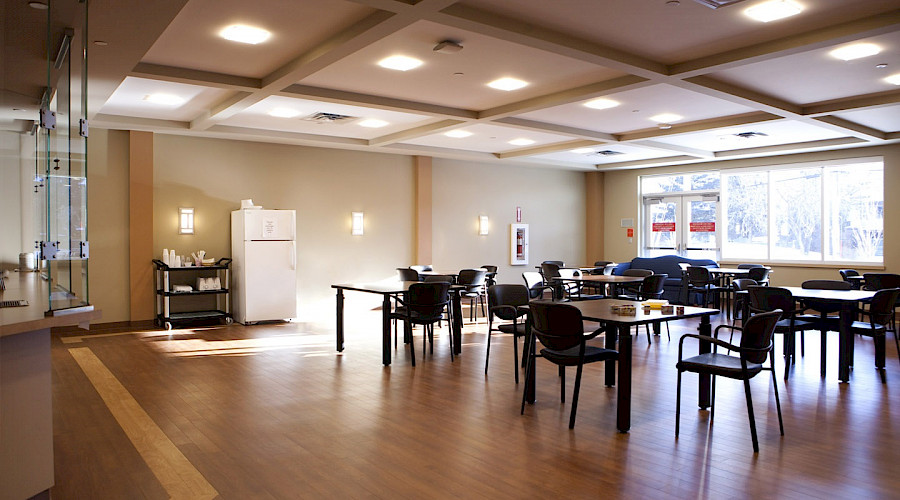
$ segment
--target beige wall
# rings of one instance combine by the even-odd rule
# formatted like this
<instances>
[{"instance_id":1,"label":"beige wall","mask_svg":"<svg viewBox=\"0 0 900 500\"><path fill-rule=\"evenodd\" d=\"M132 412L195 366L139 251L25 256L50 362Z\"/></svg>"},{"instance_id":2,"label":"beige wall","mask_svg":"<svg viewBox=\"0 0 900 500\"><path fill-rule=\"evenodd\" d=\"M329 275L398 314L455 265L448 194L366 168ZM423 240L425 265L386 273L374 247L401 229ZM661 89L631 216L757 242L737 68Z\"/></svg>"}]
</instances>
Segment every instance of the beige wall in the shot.
<instances>
[{"instance_id":1,"label":"beige wall","mask_svg":"<svg viewBox=\"0 0 900 500\"><path fill-rule=\"evenodd\" d=\"M20 179L20 134L0 130L0 271L15 269L18 264L18 254L23 251L22 246L22 226L20 218L20 209L22 196L29 193L23 189Z\"/></svg>"},{"instance_id":2,"label":"beige wall","mask_svg":"<svg viewBox=\"0 0 900 500\"><path fill-rule=\"evenodd\" d=\"M689 165L661 168L606 172L605 176L604 197L605 251L609 259L621 262L630 260L639 253L640 245L639 239L640 231L636 229L633 244L628 241L625 229L620 227L620 218L633 218L639 225L639 175L735 168L851 158L882 156L885 162L885 212L884 267L887 272L900 272L900 253L894 251L900 244L900 200L890 195L900 189L900 144L887 146L860 148L742 160L721 161L696 165ZM776 285L799 285L803 280L816 278L838 279L837 267L779 266L775 264L771 282Z\"/></svg>"},{"instance_id":3,"label":"beige wall","mask_svg":"<svg viewBox=\"0 0 900 500\"><path fill-rule=\"evenodd\" d=\"M577 172L503 165L490 165L434 158L433 197L434 265L436 269L454 270L491 264L498 266L498 283L522 283L521 272L532 271L543 260L562 260L569 264L579 266L585 261L584 173ZM522 207L522 223L529 224L530 239L529 262L527 266L510 266L510 224L516 222L516 206ZM488 215L490 222L490 235L478 236L478 219L479 215Z\"/></svg>"}]
</instances>

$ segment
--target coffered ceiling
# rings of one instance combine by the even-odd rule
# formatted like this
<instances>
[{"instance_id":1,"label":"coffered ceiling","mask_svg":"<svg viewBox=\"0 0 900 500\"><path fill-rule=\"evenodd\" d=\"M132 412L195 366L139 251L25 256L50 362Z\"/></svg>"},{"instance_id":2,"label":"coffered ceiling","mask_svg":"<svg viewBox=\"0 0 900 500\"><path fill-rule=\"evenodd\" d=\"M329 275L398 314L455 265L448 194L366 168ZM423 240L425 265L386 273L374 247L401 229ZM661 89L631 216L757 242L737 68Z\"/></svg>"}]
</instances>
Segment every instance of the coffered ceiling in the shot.
<instances>
[{"instance_id":1,"label":"coffered ceiling","mask_svg":"<svg viewBox=\"0 0 900 500\"><path fill-rule=\"evenodd\" d=\"M593 170L639 167L900 142L900 86L884 79L900 73L900 0L795 0L804 10L795 16L766 23L751 20L743 12L763 0L746 0L715 10L692 0L253 0L159 0L150 7L136 0L95 0L90 3L90 38L108 43L89 46L91 126L168 133ZM253 45L224 40L218 32L235 23L269 30L269 40ZM875 44L880 53L848 62L834 57L830 51L859 42ZM416 58L422 65L407 71L384 69L377 62L393 54ZM528 82L522 89L503 91L486 84L504 76ZM182 98L179 104L157 105L145 99L158 92ZM599 97L615 101L616 107L595 110L583 104ZM463 49L451 53L432 50L442 40L456 41ZM650 118L673 113L660 124Z\"/></svg>"}]
</instances>

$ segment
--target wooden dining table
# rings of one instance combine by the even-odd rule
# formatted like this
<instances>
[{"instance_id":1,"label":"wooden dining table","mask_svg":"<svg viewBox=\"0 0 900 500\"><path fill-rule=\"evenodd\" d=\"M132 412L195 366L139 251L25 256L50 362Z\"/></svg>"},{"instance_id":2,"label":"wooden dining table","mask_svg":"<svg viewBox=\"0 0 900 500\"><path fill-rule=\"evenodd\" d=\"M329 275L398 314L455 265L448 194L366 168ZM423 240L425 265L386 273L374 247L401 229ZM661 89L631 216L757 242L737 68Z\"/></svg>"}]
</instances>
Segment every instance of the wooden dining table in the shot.
<instances>
[{"instance_id":1,"label":"wooden dining table","mask_svg":"<svg viewBox=\"0 0 900 500\"><path fill-rule=\"evenodd\" d=\"M710 317L720 312L716 309L685 306L683 314L663 314L660 309L653 309L648 313L643 312L641 302L615 299L600 299L602 300L564 302L579 309L585 320L600 322L605 325L605 348L616 349L617 342L619 355L617 361L605 361L605 385L612 386L616 384L616 374L618 374L617 411L617 429L623 433L628 432L631 427L632 357L632 331L634 326L698 317L700 318L699 335L710 336L712 331ZM700 375L698 406L703 409L710 407L710 375ZM534 403L536 399L534 369L527 374L525 398L527 402ZM636 305L636 314L632 316L618 314L611 311L614 305ZM526 344L534 353L535 339L531 332L530 310L526 326ZM700 341L699 350L700 354L711 352L711 343Z\"/></svg>"},{"instance_id":2,"label":"wooden dining table","mask_svg":"<svg viewBox=\"0 0 900 500\"><path fill-rule=\"evenodd\" d=\"M354 283L335 284L331 286L336 290L336 347L338 352L342 352L344 348L344 291L353 291L379 294L383 296L382 309L382 351L383 363L386 367L391 364L391 348L390 344L391 330L391 296L406 295L411 285L421 283L417 281L396 281L398 282ZM453 352L457 355L461 353L462 315L459 291L465 288L458 285L451 285L450 289L451 309L451 340Z\"/></svg>"}]
</instances>

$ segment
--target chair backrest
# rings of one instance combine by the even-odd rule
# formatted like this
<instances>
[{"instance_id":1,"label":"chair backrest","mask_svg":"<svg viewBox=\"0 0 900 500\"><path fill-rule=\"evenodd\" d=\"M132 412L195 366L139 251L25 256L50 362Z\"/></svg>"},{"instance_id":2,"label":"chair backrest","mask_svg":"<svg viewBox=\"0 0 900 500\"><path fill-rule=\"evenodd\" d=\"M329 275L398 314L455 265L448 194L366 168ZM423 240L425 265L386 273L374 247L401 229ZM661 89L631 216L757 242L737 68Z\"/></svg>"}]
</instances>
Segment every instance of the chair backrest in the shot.
<instances>
[{"instance_id":1,"label":"chair backrest","mask_svg":"<svg viewBox=\"0 0 900 500\"><path fill-rule=\"evenodd\" d=\"M540 273L536 272L523 272L522 275L526 286L529 292L529 295L532 299L541 297L544 291L543 284L543 279Z\"/></svg>"},{"instance_id":2,"label":"chair backrest","mask_svg":"<svg viewBox=\"0 0 900 500\"><path fill-rule=\"evenodd\" d=\"M424 282L444 282L452 284L454 281L454 277L450 275L429 275L424 277Z\"/></svg>"},{"instance_id":3,"label":"chair backrest","mask_svg":"<svg viewBox=\"0 0 900 500\"><path fill-rule=\"evenodd\" d=\"M740 278L732 280L732 285L735 291L743 291L747 290L749 286L755 286L759 284L756 281L748 278Z\"/></svg>"},{"instance_id":4,"label":"chair backrest","mask_svg":"<svg viewBox=\"0 0 900 500\"><path fill-rule=\"evenodd\" d=\"M833 280L813 279L815 280L806 280L800 286L805 289L837 290L851 290L852 288L851 284L845 281Z\"/></svg>"},{"instance_id":5,"label":"chair backrest","mask_svg":"<svg viewBox=\"0 0 900 500\"><path fill-rule=\"evenodd\" d=\"M754 315L749 318L743 323L740 346L745 349L754 349L751 351L745 351L740 355L750 363L762 363L766 360L769 351L772 347L775 327L782 315L782 311L776 308L775 310Z\"/></svg>"},{"instance_id":6,"label":"chair backrest","mask_svg":"<svg viewBox=\"0 0 900 500\"><path fill-rule=\"evenodd\" d=\"M449 303L449 283L443 282L431 282L429 283L417 283L410 285L408 290L405 304L409 311L421 319L433 319L441 317L445 306Z\"/></svg>"},{"instance_id":7,"label":"chair backrest","mask_svg":"<svg viewBox=\"0 0 900 500\"><path fill-rule=\"evenodd\" d=\"M551 262L543 262L541 265L541 273L546 283L550 284L553 278L560 277L559 271L562 266L558 264Z\"/></svg>"},{"instance_id":8,"label":"chair backrest","mask_svg":"<svg viewBox=\"0 0 900 500\"><path fill-rule=\"evenodd\" d=\"M555 350L565 350L582 344L585 340L582 315L579 309L569 304L556 302L535 301L530 303L532 326L532 331L536 337L545 347Z\"/></svg>"},{"instance_id":9,"label":"chair backrest","mask_svg":"<svg viewBox=\"0 0 900 500\"><path fill-rule=\"evenodd\" d=\"M770 269L762 267L748 269L747 277L756 281L761 284L767 282Z\"/></svg>"},{"instance_id":10,"label":"chair backrest","mask_svg":"<svg viewBox=\"0 0 900 500\"><path fill-rule=\"evenodd\" d=\"M756 312L767 312L780 309L782 318L790 317L793 313L794 309L794 299L792 293L785 288L760 286L748 286L748 291L751 309Z\"/></svg>"},{"instance_id":11,"label":"chair backrest","mask_svg":"<svg viewBox=\"0 0 900 500\"><path fill-rule=\"evenodd\" d=\"M415 270L411 268L397 268L399 280L402 281L420 281L419 273Z\"/></svg>"},{"instance_id":12,"label":"chair backrest","mask_svg":"<svg viewBox=\"0 0 900 500\"><path fill-rule=\"evenodd\" d=\"M412 266L410 266L409 265L410 269L416 270L418 272L428 271L432 271L433 267L430 265L416 265Z\"/></svg>"},{"instance_id":13,"label":"chair backrest","mask_svg":"<svg viewBox=\"0 0 900 500\"><path fill-rule=\"evenodd\" d=\"M546 263L549 264L554 264L558 266L559 267L565 267L564 261L554 260L546 260L548 261L543 261L542 264Z\"/></svg>"},{"instance_id":14,"label":"chair backrest","mask_svg":"<svg viewBox=\"0 0 900 500\"><path fill-rule=\"evenodd\" d=\"M886 288L877 291L869 303L869 309L870 321L872 324L885 325L890 322L894 312L895 304L900 293L900 288Z\"/></svg>"},{"instance_id":15,"label":"chair backrest","mask_svg":"<svg viewBox=\"0 0 900 500\"><path fill-rule=\"evenodd\" d=\"M711 274L708 268L699 266L689 266L686 270L686 274L690 283L690 284L703 286L712 282Z\"/></svg>"},{"instance_id":16,"label":"chair backrest","mask_svg":"<svg viewBox=\"0 0 900 500\"><path fill-rule=\"evenodd\" d=\"M642 269L625 269L622 274L623 276L642 277L646 277L650 276L654 274L652 270Z\"/></svg>"},{"instance_id":17,"label":"chair backrest","mask_svg":"<svg viewBox=\"0 0 900 500\"><path fill-rule=\"evenodd\" d=\"M489 273L496 273L498 269L498 266L492 265L484 265L480 267L485 270Z\"/></svg>"},{"instance_id":18,"label":"chair backrest","mask_svg":"<svg viewBox=\"0 0 900 500\"><path fill-rule=\"evenodd\" d=\"M843 280L847 281L849 277L856 276L860 276L860 274L857 270L853 269L842 269L838 271Z\"/></svg>"},{"instance_id":19,"label":"chair backrest","mask_svg":"<svg viewBox=\"0 0 900 500\"><path fill-rule=\"evenodd\" d=\"M462 269L458 275L457 279L457 283L461 285L466 285L469 292L478 291L484 285L486 273L486 270L482 269Z\"/></svg>"},{"instance_id":20,"label":"chair backrest","mask_svg":"<svg viewBox=\"0 0 900 500\"><path fill-rule=\"evenodd\" d=\"M608 265L612 263L611 261L594 261L594 269L590 270L590 274L595 275L602 275L607 273L606 269Z\"/></svg>"},{"instance_id":21,"label":"chair backrest","mask_svg":"<svg viewBox=\"0 0 900 500\"><path fill-rule=\"evenodd\" d=\"M517 307L527 305L530 299L528 288L524 285L510 284L497 284L489 287L487 292L489 309L491 309L491 313L503 320L511 320L520 315L505 309L492 310L494 307L503 305Z\"/></svg>"},{"instance_id":22,"label":"chair backrest","mask_svg":"<svg viewBox=\"0 0 900 500\"><path fill-rule=\"evenodd\" d=\"M888 273L865 273L864 275L865 288L868 290L880 290L890 288L896 288L900 287L900 275Z\"/></svg>"},{"instance_id":23,"label":"chair backrest","mask_svg":"<svg viewBox=\"0 0 900 500\"><path fill-rule=\"evenodd\" d=\"M742 263L743 264L739 264L735 267L738 269L750 269L764 267L764 266L760 264Z\"/></svg>"},{"instance_id":24,"label":"chair backrest","mask_svg":"<svg viewBox=\"0 0 900 500\"><path fill-rule=\"evenodd\" d=\"M665 281L668 278L668 274L654 274L646 277L641 283L640 294L643 299L657 299L661 297L663 293Z\"/></svg>"}]
</instances>

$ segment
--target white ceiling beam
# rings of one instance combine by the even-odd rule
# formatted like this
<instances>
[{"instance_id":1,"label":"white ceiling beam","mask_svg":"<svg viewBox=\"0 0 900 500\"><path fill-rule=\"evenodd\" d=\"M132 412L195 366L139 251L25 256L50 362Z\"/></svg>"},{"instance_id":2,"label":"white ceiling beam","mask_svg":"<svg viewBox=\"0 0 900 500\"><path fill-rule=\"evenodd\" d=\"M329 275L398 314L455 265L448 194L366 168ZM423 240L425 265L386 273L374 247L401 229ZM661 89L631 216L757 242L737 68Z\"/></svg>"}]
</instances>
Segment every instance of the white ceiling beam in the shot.
<instances>
[{"instance_id":1,"label":"white ceiling beam","mask_svg":"<svg viewBox=\"0 0 900 500\"><path fill-rule=\"evenodd\" d=\"M797 152L828 148L846 145L860 144L867 141L854 137L844 137L841 138L813 141L747 148L717 152L715 156L720 159L743 156L748 157L756 156L766 154L777 154L791 152Z\"/></svg>"},{"instance_id":2,"label":"white ceiling beam","mask_svg":"<svg viewBox=\"0 0 900 500\"><path fill-rule=\"evenodd\" d=\"M119 130L160 131L165 131L190 130L188 122L172 120L166 120L113 115L99 113L94 116L90 123L91 127Z\"/></svg>"},{"instance_id":3,"label":"white ceiling beam","mask_svg":"<svg viewBox=\"0 0 900 500\"><path fill-rule=\"evenodd\" d=\"M677 124L668 129L653 128L634 131L616 135L619 142L635 142L658 137L671 136L717 129L765 122L782 119L782 117L763 112L756 112L744 114Z\"/></svg>"},{"instance_id":4,"label":"white ceiling beam","mask_svg":"<svg viewBox=\"0 0 900 500\"><path fill-rule=\"evenodd\" d=\"M809 116L818 116L840 112L857 111L892 106L900 103L900 89L881 92L808 104L803 106L803 114Z\"/></svg>"},{"instance_id":5,"label":"white ceiling beam","mask_svg":"<svg viewBox=\"0 0 900 500\"><path fill-rule=\"evenodd\" d=\"M802 107L786 101L742 87L706 76L697 76L679 83L673 82L676 86L735 103L751 107L763 111L784 116L790 115L799 116L802 112Z\"/></svg>"},{"instance_id":6,"label":"white ceiling beam","mask_svg":"<svg viewBox=\"0 0 900 500\"><path fill-rule=\"evenodd\" d=\"M683 79L718 71L722 71L741 66L814 50L860 39L896 31L900 20L900 9L890 12L806 32L693 60L669 66L669 73Z\"/></svg>"},{"instance_id":7,"label":"white ceiling beam","mask_svg":"<svg viewBox=\"0 0 900 500\"><path fill-rule=\"evenodd\" d=\"M495 123L517 128L521 129L558 134L567 135L584 139L606 142L614 142L618 140L614 135L602 132L579 128L512 117L508 117L495 120Z\"/></svg>"},{"instance_id":8,"label":"white ceiling beam","mask_svg":"<svg viewBox=\"0 0 900 500\"><path fill-rule=\"evenodd\" d=\"M468 122L461 120L444 120L412 128L383 136L367 141L370 146L382 146L388 144L432 134L445 130L451 129Z\"/></svg>"},{"instance_id":9,"label":"white ceiling beam","mask_svg":"<svg viewBox=\"0 0 900 500\"><path fill-rule=\"evenodd\" d=\"M701 158L688 155L678 155L669 157L648 159L613 163L601 164L596 164L596 170L601 171L608 171L634 169L686 163L695 162Z\"/></svg>"},{"instance_id":10,"label":"white ceiling beam","mask_svg":"<svg viewBox=\"0 0 900 500\"><path fill-rule=\"evenodd\" d=\"M587 140L577 140L575 141L568 141L535 147L508 151L494 154L497 158L503 159L506 158L512 158L565 151L583 147L589 147L606 144L602 142Z\"/></svg>"},{"instance_id":11,"label":"white ceiling beam","mask_svg":"<svg viewBox=\"0 0 900 500\"><path fill-rule=\"evenodd\" d=\"M144 63L138 63L127 76L178 83L195 85L230 90L250 92L259 90L262 85L260 79L237 76L191 69Z\"/></svg>"},{"instance_id":12,"label":"white ceiling beam","mask_svg":"<svg viewBox=\"0 0 900 500\"><path fill-rule=\"evenodd\" d=\"M714 152L700 149L677 145L670 144L649 140L643 140L639 141L634 141L628 144L630 145L672 152L678 152L700 158L714 158L715 156Z\"/></svg>"},{"instance_id":13,"label":"white ceiling beam","mask_svg":"<svg viewBox=\"0 0 900 500\"><path fill-rule=\"evenodd\" d=\"M435 117L442 117L473 120L479 118L476 111L392 98L344 91L326 88L294 84L277 93L277 95L296 98L303 98L340 104L359 106L415 114L423 114Z\"/></svg>"},{"instance_id":14,"label":"white ceiling beam","mask_svg":"<svg viewBox=\"0 0 900 500\"><path fill-rule=\"evenodd\" d=\"M880 142L885 140L886 136L885 132L869 127L835 116L830 115L826 116L820 116L812 119L815 121L837 127L842 130L852 131L850 135L866 140Z\"/></svg>"}]
</instances>

